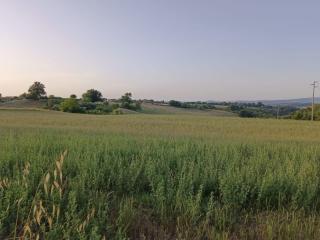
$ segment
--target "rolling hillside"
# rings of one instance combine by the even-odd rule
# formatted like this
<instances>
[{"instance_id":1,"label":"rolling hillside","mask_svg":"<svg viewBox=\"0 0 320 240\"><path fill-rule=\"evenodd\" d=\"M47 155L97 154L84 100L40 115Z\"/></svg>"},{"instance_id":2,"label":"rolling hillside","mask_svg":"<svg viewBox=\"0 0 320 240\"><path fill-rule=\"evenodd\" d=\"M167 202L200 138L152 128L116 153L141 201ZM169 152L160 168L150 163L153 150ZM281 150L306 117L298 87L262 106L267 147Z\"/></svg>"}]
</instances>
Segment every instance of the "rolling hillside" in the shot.
<instances>
[{"instance_id":1,"label":"rolling hillside","mask_svg":"<svg viewBox=\"0 0 320 240\"><path fill-rule=\"evenodd\" d=\"M46 100L37 101L25 99L21 99L23 100L13 100L4 102L0 102L0 108L28 108L32 109L37 108L41 108L45 107L46 103Z\"/></svg>"},{"instance_id":2,"label":"rolling hillside","mask_svg":"<svg viewBox=\"0 0 320 240\"><path fill-rule=\"evenodd\" d=\"M142 103L142 110L136 111L125 109L121 109L124 114L142 114L140 113L149 114L170 114L191 115L215 116L236 116L236 114L222 110L202 110L192 109L178 108L164 105L160 105L147 103ZM46 104L46 100L38 101L29 100L23 99L25 100L14 100L0 103L0 108L11 108L36 109L40 109L44 108Z\"/></svg>"},{"instance_id":3,"label":"rolling hillside","mask_svg":"<svg viewBox=\"0 0 320 240\"><path fill-rule=\"evenodd\" d=\"M151 114L180 114L182 115L187 114L196 115L217 116L235 116L237 115L230 112L229 112L221 110L202 110L192 109L178 108L165 105L160 105L147 103L143 103L142 106L142 113Z\"/></svg>"}]
</instances>

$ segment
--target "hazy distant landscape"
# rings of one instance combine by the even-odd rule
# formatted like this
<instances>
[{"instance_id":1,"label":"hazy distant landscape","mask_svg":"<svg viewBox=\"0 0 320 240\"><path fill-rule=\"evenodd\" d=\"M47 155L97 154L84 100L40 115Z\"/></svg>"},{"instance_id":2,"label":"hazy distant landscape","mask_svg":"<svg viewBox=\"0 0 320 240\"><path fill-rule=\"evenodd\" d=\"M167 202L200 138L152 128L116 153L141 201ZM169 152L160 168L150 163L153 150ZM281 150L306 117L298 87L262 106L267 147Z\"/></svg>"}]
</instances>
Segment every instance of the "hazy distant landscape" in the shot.
<instances>
[{"instance_id":1,"label":"hazy distant landscape","mask_svg":"<svg viewBox=\"0 0 320 240\"><path fill-rule=\"evenodd\" d=\"M119 99L107 99L99 90L93 89L89 89L79 97L72 93L68 98L52 95L47 96L46 91L46 86L40 82L34 82L27 91L17 96L13 96L9 97L0 95L0 108L39 108L56 111L60 111L72 113L93 114L103 115L110 114L136 114L140 113L149 114L189 114L213 116L237 116L247 118L270 118L285 119L310 120L312 111L310 99L277 100L259 101L194 101L162 100L162 101L150 99L134 99L131 92L124 93ZM320 121L320 105L315 104L314 119Z\"/></svg>"},{"instance_id":2,"label":"hazy distant landscape","mask_svg":"<svg viewBox=\"0 0 320 240\"><path fill-rule=\"evenodd\" d=\"M273 100L266 100L248 101L239 101L242 102L249 102L247 103L254 102L261 102L266 105L275 106L279 106L277 105L284 106L301 107L305 107L310 106L312 102L312 98L299 98L297 99L291 99ZM320 102L320 98L319 97L315 97L315 101L318 102Z\"/></svg>"}]
</instances>

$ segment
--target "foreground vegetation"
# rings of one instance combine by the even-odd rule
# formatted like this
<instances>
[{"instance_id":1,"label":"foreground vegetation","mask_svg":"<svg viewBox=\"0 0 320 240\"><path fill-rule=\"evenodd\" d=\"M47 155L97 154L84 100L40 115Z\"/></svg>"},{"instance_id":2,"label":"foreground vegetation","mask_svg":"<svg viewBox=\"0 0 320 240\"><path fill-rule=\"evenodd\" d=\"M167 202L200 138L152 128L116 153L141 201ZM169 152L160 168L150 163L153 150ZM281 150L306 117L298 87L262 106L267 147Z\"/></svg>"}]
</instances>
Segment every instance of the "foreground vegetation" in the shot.
<instances>
[{"instance_id":1,"label":"foreground vegetation","mask_svg":"<svg viewBox=\"0 0 320 240\"><path fill-rule=\"evenodd\" d=\"M320 125L316 123L298 121L227 118L174 115L143 115L99 116L46 111L10 110L0 110L0 239L24 238L28 239L145 239L317 239L320 233L319 197L320 149L319 145Z\"/></svg>"}]
</instances>

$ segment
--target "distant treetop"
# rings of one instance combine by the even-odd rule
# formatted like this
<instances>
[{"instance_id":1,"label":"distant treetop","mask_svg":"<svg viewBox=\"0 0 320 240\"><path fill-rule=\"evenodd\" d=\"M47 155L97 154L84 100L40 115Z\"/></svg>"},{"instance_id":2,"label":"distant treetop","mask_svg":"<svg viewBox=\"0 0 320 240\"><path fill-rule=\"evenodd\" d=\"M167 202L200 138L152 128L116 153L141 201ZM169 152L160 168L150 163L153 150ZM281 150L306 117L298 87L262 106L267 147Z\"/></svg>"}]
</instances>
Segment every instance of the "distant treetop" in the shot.
<instances>
[{"instance_id":1,"label":"distant treetop","mask_svg":"<svg viewBox=\"0 0 320 240\"><path fill-rule=\"evenodd\" d=\"M89 89L91 90L87 90L87 92L82 95L83 99L83 101L88 102L98 102L103 100L102 97L102 95L100 91L93 89Z\"/></svg>"},{"instance_id":2,"label":"distant treetop","mask_svg":"<svg viewBox=\"0 0 320 240\"><path fill-rule=\"evenodd\" d=\"M45 97L46 96L45 85L40 82L35 82L29 87L28 91L27 98L35 100L39 100L41 97Z\"/></svg>"}]
</instances>

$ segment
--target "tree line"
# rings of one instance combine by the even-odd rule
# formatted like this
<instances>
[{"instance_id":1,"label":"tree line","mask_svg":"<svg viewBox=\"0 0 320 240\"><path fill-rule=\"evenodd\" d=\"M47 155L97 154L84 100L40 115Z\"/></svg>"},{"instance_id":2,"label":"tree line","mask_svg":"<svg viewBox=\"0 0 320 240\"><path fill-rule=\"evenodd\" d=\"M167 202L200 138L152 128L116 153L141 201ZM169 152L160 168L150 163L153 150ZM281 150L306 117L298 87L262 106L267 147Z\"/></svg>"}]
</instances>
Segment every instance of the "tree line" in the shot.
<instances>
[{"instance_id":1,"label":"tree line","mask_svg":"<svg viewBox=\"0 0 320 240\"><path fill-rule=\"evenodd\" d=\"M285 118L291 118L291 115L298 110L296 107L286 106L272 106L266 105L261 102L254 103L236 102L203 102L199 101L193 102L183 102L175 100L169 100L169 106L173 107L182 108L203 110L222 109L236 114L241 117L246 118L274 118L278 117Z\"/></svg>"},{"instance_id":2,"label":"tree line","mask_svg":"<svg viewBox=\"0 0 320 240\"><path fill-rule=\"evenodd\" d=\"M121 98L117 100L111 101L104 97L101 92L95 89L89 89L79 98L74 94L72 94L67 98L58 97L50 94L47 98L46 88L44 84L40 82L34 82L29 88L27 92L20 95L20 98L30 99L36 101L42 100L46 100L46 108L52 110L74 113L106 114L110 113L117 114L122 114L122 109L137 110L141 110L141 105L140 101L133 100L132 93L129 92L124 94Z\"/></svg>"},{"instance_id":3,"label":"tree line","mask_svg":"<svg viewBox=\"0 0 320 240\"><path fill-rule=\"evenodd\" d=\"M22 94L17 98L22 99L30 99L36 101L42 100L47 102L45 108L52 110L75 113L106 114L121 114L123 113L122 109L127 109L137 111L141 110L141 100L137 101L132 98L132 93L128 92L123 95L120 99L114 100L109 100L103 96L101 92L95 89L88 89L79 99L75 94L71 94L68 99L51 95L47 96L45 84L38 82L34 82L29 88L27 92ZM174 100L170 100L169 102L161 101L162 102L152 100L142 100L145 102L153 104L159 104L168 105L172 107L189 109L208 110L219 109L237 114L238 116L246 118L281 118L303 120L311 120L311 108L306 108L300 109L290 106L273 106L265 105L261 102L255 103L233 102L205 102L201 101L185 102ZM320 120L320 105L317 105L315 109L315 120ZM0 93L0 101L4 99Z\"/></svg>"}]
</instances>

